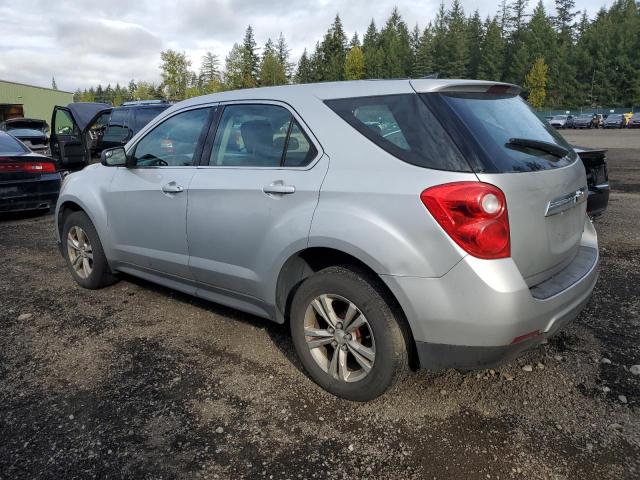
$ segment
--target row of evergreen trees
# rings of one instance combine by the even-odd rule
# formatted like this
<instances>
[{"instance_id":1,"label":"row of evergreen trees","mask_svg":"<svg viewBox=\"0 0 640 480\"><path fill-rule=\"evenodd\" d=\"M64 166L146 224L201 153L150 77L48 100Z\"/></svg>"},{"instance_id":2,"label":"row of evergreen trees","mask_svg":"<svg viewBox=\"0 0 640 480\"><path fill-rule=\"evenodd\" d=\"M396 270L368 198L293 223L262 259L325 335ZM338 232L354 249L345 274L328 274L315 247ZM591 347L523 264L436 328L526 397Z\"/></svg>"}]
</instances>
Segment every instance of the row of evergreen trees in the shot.
<instances>
[{"instance_id":1,"label":"row of evergreen trees","mask_svg":"<svg viewBox=\"0 0 640 480\"><path fill-rule=\"evenodd\" d=\"M640 104L640 5L634 0L616 0L609 9L602 8L593 19L576 11L574 0L555 0L555 11L547 12L541 0L528 14L528 0L502 0L495 15L482 19L477 11L467 16L458 0L453 0L449 9L442 3L435 18L422 29L417 25L411 30L396 8L380 29L372 20L361 40L357 32L349 39L338 14L322 39L310 51L305 49L296 66L290 62L290 50L282 33L275 42L269 39L259 53L252 27L247 28L243 41L234 45L226 58L223 70L217 56L209 52L204 56L198 73L191 70L191 63L185 54L169 50L162 52L162 83L158 85L132 81L128 87L98 88L76 93L79 100L109 101L115 104L126 99L165 98L176 100L221 90L285 84L372 78L416 78L436 74L441 78L472 78L504 81L524 85L534 106L555 108L588 105L627 106Z\"/></svg>"}]
</instances>

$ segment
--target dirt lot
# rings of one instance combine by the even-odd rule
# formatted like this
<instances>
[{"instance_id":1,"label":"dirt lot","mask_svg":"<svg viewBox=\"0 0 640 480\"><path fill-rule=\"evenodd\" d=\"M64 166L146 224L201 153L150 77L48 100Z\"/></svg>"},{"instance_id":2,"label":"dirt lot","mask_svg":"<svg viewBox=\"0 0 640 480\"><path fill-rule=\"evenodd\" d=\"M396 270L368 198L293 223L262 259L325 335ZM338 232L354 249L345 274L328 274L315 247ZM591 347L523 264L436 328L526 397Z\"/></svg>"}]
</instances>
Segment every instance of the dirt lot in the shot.
<instances>
[{"instance_id":1,"label":"dirt lot","mask_svg":"<svg viewBox=\"0 0 640 480\"><path fill-rule=\"evenodd\" d=\"M640 477L640 376L632 376L628 367L640 363L640 132L567 132L574 144L616 147L609 155L612 193L609 212L596 224L601 238L601 278L588 308L565 332L524 357L496 371L431 373L421 370L390 393L369 404L348 403L324 393L301 372L285 327L127 277L117 284L101 291L84 291L72 281L55 246L52 216L11 216L0 221L0 478L292 478L491 478L628 479Z\"/></svg>"}]
</instances>

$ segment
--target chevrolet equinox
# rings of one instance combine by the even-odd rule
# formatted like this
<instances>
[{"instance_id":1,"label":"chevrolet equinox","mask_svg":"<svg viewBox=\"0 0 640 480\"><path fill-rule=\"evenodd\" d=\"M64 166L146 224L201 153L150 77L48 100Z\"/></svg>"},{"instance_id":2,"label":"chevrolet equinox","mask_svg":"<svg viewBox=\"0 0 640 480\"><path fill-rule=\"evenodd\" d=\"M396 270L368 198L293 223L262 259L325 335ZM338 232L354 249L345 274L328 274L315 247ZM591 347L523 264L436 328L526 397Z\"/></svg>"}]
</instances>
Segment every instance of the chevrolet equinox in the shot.
<instances>
[{"instance_id":1,"label":"chevrolet equinox","mask_svg":"<svg viewBox=\"0 0 640 480\"><path fill-rule=\"evenodd\" d=\"M165 110L124 146L103 151L101 161L65 178L56 208L57 235L72 276L83 287L96 289L113 283L122 272L289 326L294 346L309 377L334 395L363 402L377 397L413 367L483 369L505 362L557 332L583 309L597 280L597 235L586 213L587 182L584 168L573 148L547 123L539 119L512 84L479 81L423 79L309 84L224 92L186 100Z\"/></svg>"}]
</instances>

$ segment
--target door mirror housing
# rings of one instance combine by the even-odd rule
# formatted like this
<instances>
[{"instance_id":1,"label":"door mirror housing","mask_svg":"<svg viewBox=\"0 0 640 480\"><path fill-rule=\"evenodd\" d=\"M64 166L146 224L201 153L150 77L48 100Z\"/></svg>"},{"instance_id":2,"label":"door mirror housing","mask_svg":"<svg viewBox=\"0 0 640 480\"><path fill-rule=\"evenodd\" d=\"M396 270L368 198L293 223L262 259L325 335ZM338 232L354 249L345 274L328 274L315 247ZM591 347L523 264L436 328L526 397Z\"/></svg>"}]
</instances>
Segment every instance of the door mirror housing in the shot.
<instances>
[{"instance_id":1,"label":"door mirror housing","mask_svg":"<svg viewBox=\"0 0 640 480\"><path fill-rule=\"evenodd\" d=\"M101 154L101 161L102 165L110 167L127 166L127 157L125 149L122 147L116 147L104 150L103 150Z\"/></svg>"}]
</instances>

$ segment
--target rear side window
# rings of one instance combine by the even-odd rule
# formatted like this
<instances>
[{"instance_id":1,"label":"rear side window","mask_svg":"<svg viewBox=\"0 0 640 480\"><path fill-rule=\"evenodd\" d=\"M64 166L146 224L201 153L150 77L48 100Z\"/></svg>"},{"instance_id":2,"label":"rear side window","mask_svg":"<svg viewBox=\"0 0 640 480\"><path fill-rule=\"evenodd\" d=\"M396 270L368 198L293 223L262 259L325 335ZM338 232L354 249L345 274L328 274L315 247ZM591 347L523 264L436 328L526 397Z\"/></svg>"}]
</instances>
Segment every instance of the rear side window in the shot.
<instances>
[{"instance_id":1,"label":"rear side window","mask_svg":"<svg viewBox=\"0 0 640 480\"><path fill-rule=\"evenodd\" d=\"M461 137L468 141L475 141L474 149L481 153L481 171L498 173L539 171L563 167L571 164L577 159L577 155L563 137L547 123L542 121L525 101L520 96L511 94L484 93L433 93L421 94L427 103L444 104L449 108L443 111L458 118L462 122ZM542 147L523 147L511 141L513 139L528 140L541 143ZM551 153L545 148L544 144L561 147L568 152L563 156ZM566 120L567 116L557 116L561 117Z\"/></svg>"},{"instance_id":2,"label":"rear side window","mask_svg":"<svg viewBox=\"0 0 640 480\"><path fill-rule=\"evenodd\" d=\"M316 156L317 151L290 112L281 106L261 104L257 105L242 104L226 106L220 120L210 158L209 165L214 166L255 167L278 167L282 166L297 167L308 165Z\"/></svg>"},{"instance_id":3,"label":"rear side window","mask_svg":"<svg viewBox=\"0 0 640 480\"><path fill-rule=\"evenodd\" d=\"M408 163L422 167L451 171L471 171L470 167L440 123L416 94L401 94L395 95L350 98L324 101L332 110L359 132L387 152Z\"/></svg>"}]
</instances>

